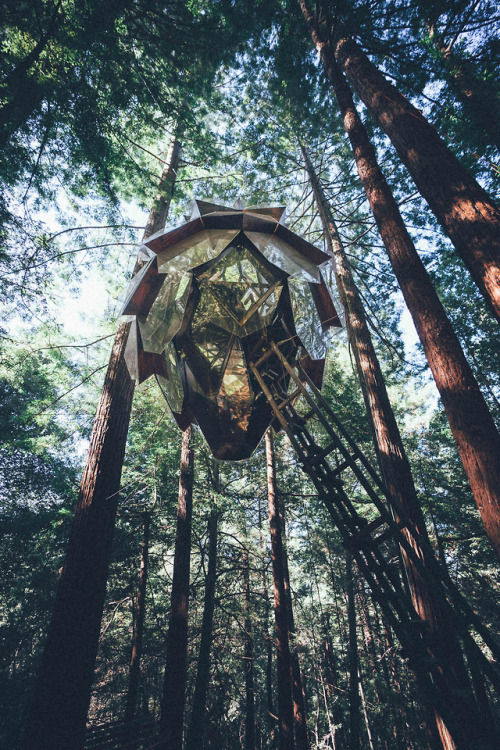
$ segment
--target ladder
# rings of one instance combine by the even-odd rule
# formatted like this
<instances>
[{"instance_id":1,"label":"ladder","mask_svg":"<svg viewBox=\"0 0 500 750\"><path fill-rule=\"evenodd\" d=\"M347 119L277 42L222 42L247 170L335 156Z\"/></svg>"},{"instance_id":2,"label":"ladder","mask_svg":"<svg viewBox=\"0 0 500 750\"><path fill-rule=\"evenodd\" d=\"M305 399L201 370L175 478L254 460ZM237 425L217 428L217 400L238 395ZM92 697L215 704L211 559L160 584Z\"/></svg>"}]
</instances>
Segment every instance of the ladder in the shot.
<instances>
[{"instance_id":1,"label":"ladder","mask_svg":"<svg viewBox=\"0 0 500 750\"><path fill-rule=\"evenodd\" d=\"M303 470L308 474L342 538L344 546L349 549L371 590L373 599L378 603L400 643L403 655L408 659L427 704L437 709L452 732L453 720L449 713L447 695L452 696L456 690L439 647L439 642L446 642L446 634L430 629L416 612L410 595L401 578L399 565L395 567L392 560L396 542L429 587L454 626L474 679L474 673L484 675L496 690L500 691L500 675L494 662L500 662L500 647L442 568L426 540L422 539L402 508L389 496L378 474L347 432L295 356L289 361L280 348L285 342L270 341L267 350L249 365L272 409L274 416L287 435L297 454ZM347 471L377 515L369 521L361 515L346 491L344 478ZM479 645L478 641L490 651L491 659ZM301 413L295 409L300 396Z\"/></svg>"}]
</instances>

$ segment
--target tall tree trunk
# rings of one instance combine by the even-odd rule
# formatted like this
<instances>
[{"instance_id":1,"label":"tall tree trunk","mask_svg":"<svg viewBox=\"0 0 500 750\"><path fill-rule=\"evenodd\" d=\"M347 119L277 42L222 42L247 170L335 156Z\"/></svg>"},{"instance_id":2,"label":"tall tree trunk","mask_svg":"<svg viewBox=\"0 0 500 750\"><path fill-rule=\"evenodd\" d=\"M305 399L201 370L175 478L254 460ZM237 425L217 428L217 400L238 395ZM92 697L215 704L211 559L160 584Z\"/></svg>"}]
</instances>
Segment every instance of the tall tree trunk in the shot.
<instances>
[{"instance_id":1,"label":"tall tree trunk","mask_svg":"<svg viewBox=\"0 0 500 750\"><path fill-rule=\"evenodd\" d=\"M490 541L500 560L500 437L485 401L443 307L403 222L397 204L377 162L375 152L355 107L349 87L336 63L331 46L322 42L317 28L304 0L299 0L311 28L313 39L321 56L323 65L337 97L345 128L351 143L360 177L395 274L397 278L423 347L446 413L466 473Z\"/></svg>"},{"instance_id":2,"label":"tall tree trunk","mask_svg":"<svg viewBox=\"0 0 500 750\"><path fill-rule=\"evenodd\" d=\"M356 42L350 38L343 38L336 43L335 55L356 91L372 115L391 140L419 190L454 245L495 316L500 322L500 209L447 147L435 129L383 75L369 60Z\"/></svg>"},{"instance_id":3,"label":"tall tree trunk","mask_svg":"<svg viewBox=\"0 0 500 750\"><path fill-rule=\"evenodd\" d=\"M244 625L245 634L244 643L245 702L245 750L255 750L256 743L255 730L255 702L253 641L251 607L250 582L250 572L248 551L245 549L242 555L242 564L244 579L244 612L245 616Z\"/></svg>"},{"instance_id":4,"label":"tall tree trunk","mask_svg":"<svg viewBox=\"0 0 500 750\"><path fill-rule=\"evenodd\" d=\"M62 574L59 581L53 616L22 744L23 750L52 750L56 748L75 750L82 748L104 603L123 459L125 450L134 389L124 358L124 352L130 328L130 323L122 323L117 330L95 419ZM164 226L174 187L180 152L180 143L174 138L161 179L159 191L149 217L145 238Z\"/></svg>"},{"instance_id":5,"label":"tall tree trunk","mask_svg":"<svg viewBox=\"0 0 500 750\"><path fill-rule=\"evenodd\" d=\"M327 681L329 698L333 699L332 711L333 721L335 728L335 750L346 750L347 746L345 735L345 719L339 699L340 691L339 687L340 683L340 678L337 667L331 638L329 634L329 623L322 623L323 627L323 650L325 670L325 674Z\"/></svg>"},{"instance_id":6,"label":"tall tree trunk","mask_svg":"<svg viewBox=\"0 0 500 750\"><path fill-rule=\"evenodd\" d=\"M348 631L349 635L348 646L349 688L349 746L350 750L359 750L360 746L360 730L361 726L360 703L359 687L358 683L359 679L359 664L357 642L357 634L354 589L354 571L352 557L350 551L346 550L346 587L348 618Z\"/></svg>"},{"instance_id":7,"label":"tall tree trunk","mask_svg":"<svg viewBox=\"0 0 500 750\"><path fill-rule=\"evenodd\" d=\"M203 747L203 741L205 726L205 715L206 703L210 674L210 657L212 640L213 620L215 601L217 539L218 525L218 514L215 507L211 512L209 520L208 565L205 587L205 592L200 645L191 719L186 742L186 750L198 750Z\"/></svg>"},{"instance_id":8,"label":"tall tree trunk","mask_svg":"<svg viewBox=\"0 0 500 750\"><path fill-rule=\"evenodd\" d=\"M269 737L269 743L270 747L275 747L276 723L276 717L273 698L273 638L269 631L270 611L270 603L268 593L269 592L267 570L266 551L262 531L262 514L261 499L259 495L258 502L259 536L259 543L262 559L262 565L261 570L264 605L264 635L266 646L266 687L267 729Z\"/></svg>"},{"instance_id":9,"label":"tall tree trunk","mask_svg":"<svg viewBox=\"0 0 500 750\"><path fill-rule=\"evenodd\" d=\"M267 473L268 503L271 540L271 556L272 560L277 662L278 692L279 744L280 750L293 750L294 744L293 724L294 720L291 675L291 659L289 643L288 612L284 580L283 557L283 549L278 497L276 489L275 464L273 438L269 428L266 433L266 451Z\"/></svg>"},{"instance_id":10,"label":"tall tree trunk","mask_svg":"<svg viewBox=\"0 0 500 750\"><path fill-rule=\"evenodd\" d=\"M294 715L295 741L296 750L309 750L309 743L307 729L307 720L305 700L305 693L303 680L298 652L295 647L295 638L296 632L291 593L288 562L288 556L286 542L283 542L283 558L284 586L288 615L288 627L290 639L291 672L292 680L292 691ZM284 522L281 518L282 534L284 534Z\"/></svg>"},{"instance_id":11,"label":"tall tree trunk","mask_svg":"<svg viewBox=\"0 0 500 750\"><path fill-rule=\"evenodd\" d=\"M370 334L362 302L330 207L306 149L302 145L302 150L323 225L328 246L335 260L336 276L342 303L346 313L346 324L356 363L365 403L370 420L378 459L383 478L390 495L405 512L420 535L423 547L416 543L412 536L407 534L407 538L424 564L427 557L433 554L419 500L415 488L411 470L389 399L382 373ZM461 690L465 695L470 688L458 642L453 635L454 626L403 549L402 556L407 573L413 602L418 615L429 624L431 630L446 633L439 651L447 656L448 664L444 667L450 684L457 685L462 677ZM463 712L463 705L459 703L452 708L458 722ZM444 729L441 717L436 713L437 726L442 727L443 737L448 734ZM446 744L452 741L446 736Z\"/></svg>"},{"instance_id":12,"label":"tall tree trunk","mask_svg":"<svg viewBox=\"0 0 500 750\"><path fill-rule=\"evenodd\" d=\"M124 721L128 723L132 722L135 718L140 680L140 666L142 650L143 631L145 612L145 603L148 575L149 534L150 530L150 514L146 510L144 517L140 570L139 587L133 629L131 662L130 667L129 683L124 714Z\"/></svg>"},{"instance_id":13,"label":"tall tree trunk","mask_svg":"<svg viewBox=\"0 0 500 750\"><path fill-rule=\"evenodd\" d=\"M360 672L358 669L358 674L359 688L363 713L369 746L370 750L375 750L373 742L373 738L369 720L368 715L367 706Z\"/></svg>"},{"instance_id":14,"label":"tall tree trunk","mask_svg":"<svg viewBox=\"0 0 500 750\"><path fill-rule=\"evenodd\" d=\"M160 724L160 739L158 747L164 750L182 750L187 659L188 629L188 609L191 542L192 502L194 473L194 456L192 444L192 428L188 427L182 434L177 523L169 623L166 646L165 672Z\"/></svg>"}]
</instances>

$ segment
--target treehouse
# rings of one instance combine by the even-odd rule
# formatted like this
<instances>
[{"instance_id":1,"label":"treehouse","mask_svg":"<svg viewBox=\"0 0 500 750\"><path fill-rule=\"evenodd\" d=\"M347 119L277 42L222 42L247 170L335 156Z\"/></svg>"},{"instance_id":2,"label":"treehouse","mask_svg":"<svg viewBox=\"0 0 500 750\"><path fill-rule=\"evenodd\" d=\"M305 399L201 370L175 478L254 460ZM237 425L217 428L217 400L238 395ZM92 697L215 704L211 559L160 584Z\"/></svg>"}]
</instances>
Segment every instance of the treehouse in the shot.
<instances>
[{"instance_id":1,"label":"treehouse","mask_svg":"<svg viewBox=\"0 0 500 750\"><path fill-rule=\"evenodd\" d=\"M131 377L140 383L154 375L179 427L185 430L189 424L198 424L216 459L239 460L250 456L274 418L270 405L248 366L268 351L271 341L279 342L289 358L300 358L303 367L317 386L321 387L327 345L332 332L341 328L338 304L334 304L330 279L330 257L287 228L283 223L284 209L275 207L237 209L196 201L189 221L173 230L159 232L149 238L139 250L142 267L132 280L127 292L123 315L130 316L131 326L125 357ZM289 378L280 361L270 356L265 365L286 393Z\"/></svg>"}]
</instances>

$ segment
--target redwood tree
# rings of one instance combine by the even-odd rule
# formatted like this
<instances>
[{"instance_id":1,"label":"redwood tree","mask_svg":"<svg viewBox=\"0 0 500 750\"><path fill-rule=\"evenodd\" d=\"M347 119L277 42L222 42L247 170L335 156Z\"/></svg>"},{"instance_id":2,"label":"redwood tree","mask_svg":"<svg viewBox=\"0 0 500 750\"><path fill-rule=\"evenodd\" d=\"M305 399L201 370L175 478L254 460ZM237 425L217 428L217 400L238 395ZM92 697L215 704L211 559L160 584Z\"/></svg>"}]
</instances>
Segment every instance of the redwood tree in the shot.
<instances>
[{"instance_id":1,"label":"redwood tree","mask_svg":"<svg viewBox=\"0 0 500 750\"><path fill-rule=\"evenodd\" d=\"M242 555L242 563L244 582L244 660L245 686L245 735L244 746L245 750L255 750L256 744L255 719L255 695L254 672L254 658L252 624L251 605L250 578L250 571L248 550L244 549Z\"/></svg>"},{"instance_id":2,"label":"redwood tree","mask_svg":"<svg viewBox=\"0 0 500 750\"><path fill-rule=\"evenodd\" d=\"M494 314L500 322L500 209L448 148L435 129L424 117L383 75L370 61L356 42L350 38L342 38L335 44L335 55L338 62L344 69L354 88L370 112L391 140L419 190L452 242Z\"/></svg>"},{"instance_id":3,"label":"redwood tree","mask_svg":"<svg viewBox=\"0 0 500 750\"><path fill-rule=\"evenodd\" d=\"M293 725L294 719L291 674L291 659L289 642L288 617L288 611L284 580L283 549L279 504L276 487L274 445L272 435L269 428L266 433L266 451L267 473L268 503L271 540L271 554L273 578L277 662L279 737L279 750L294 750L294 738Z\"/></svg>"},{"instance_id":4,"label":"redwood tree","mask_svg":"<svg viewBox=\"0 0 500 750\"><path fill-rule=\"evenodd\" d=\"M304 685L298 652L294 646L294 641L296 633L295 620L294 616L289 574L287 544L283 541L283 559L284 585L288 615L288 625L291 647L290 655L291 659L292 692L294 716L295 740L296 750L309 750L309 743L307 727L307 718ZM285 530L282 518L282 532L284 535Z\"/></svg>"},{"instance_id":5,"label":"redwood tree","mask_svg":"<svg viewBox=\"0 0 500 750\"><path fill-rule=\"evenodd\" d=\"M160 738L158 747L168 750L182 750L187 658L188 612L191 541L192 501L194 472L194 456L192 444L192 428L188 427L182 434L177 523L171 598L171 606L166 648L165 672L160 724Z\"/></svg>"},{"instance_id":6,"label":"redwood tree","mask_svg":"<svg viewBox=\"0 0 500 750\"><path fill-rule=\"evenodd\" d=\"M335 60L332 44L322 38L315 19L309 11L305 0L299 0L321 58L323 66L335 93L343 120L354 154L359 175L390 260L423 347L446 413L464 468L492 546L500 559L500 436L455 333L403 221L396 201L377 162L375 151L355 107L350 89Z\"/></svg>"},{"instance_id":7,"label":"redwood tree","mask_svg":"<svg viewBox=\"0 0 500 750\"><path fill-rule=\"evenodd\" d=\"M432 553L422 510L416 491L411 470L387 391L384 379L371 337L362 301L353 277L352 271L329 204L306 149L302 145L302 151L311 184L322 222L328 247L334 258L337 285L346 316L346 324L367 411L371 424L377 456L383 478L389 494L404 511L418 533L420 539L416 540L405 531L407 538L424 565ZM474 700L466 674L459 644L454 633L453 622L402 548L402 555L408 577L413 603L418 614L437 635L440 653L443 660L443 676L448 685L459 686L463 695L469 695L469 706L473 706ZM448 688L444 687L444 697L458 725L464 710L463 702L450 703L448 699ZM445 746L454 746L438 711L434 708L437 726ZM476 724L481 722L476 715ZM446 633L444 638L438 634ZM436 729L428 728L435 733Z\"/></svg>"},{"instance_id":8,"label":"redwood tree","mask_svg":"<svg viewBox=\"0 0 500 750\"><path fill-rule=\"evenodd\" d=\"M186 750L198 750L203 744L205 721L206 700L210 675L210 657L212 638L213 619L215 603L215 589L217 573L216 568L218 524L218 513L216 507L211 512L209 520L208 566L205 584L205 592L197 673L194 691L192 711L186 744Z\"/></svg>"},{"instance_id":9,"label":"redwood tree","mask_svg":"<svg viewBox=\"0 0 500 750\"><path fill-rule=\"evenodd\" d=\"M134 388L123 356L131 324L125 322L120 325L116 334L95 419L65 560L58 587L53 616L22 744L23 750L35 750L61 748L76 750L83 746L86 720L89 705L103 609L123 461L131 412ZM143 238L164 228L175 183L180 153L180 143L174 138L169 150L158 191Z\"/></svg>"},{"instance_id":10,"label":"redwood tree","mask_svg":"<svg viewBox=\"0 0 500 750\"><path fill-rule=\"evenodd\" d=\"M143 632L145 613L145 605L148 575L149 542L150 528L150 513L146 510L143 515L143 531L138 594L133 626L132 647L129 681L124 716L124 721L128 723L133 721L135 717L140 679L140 666L142 651Z\"/></svg>"},{"instance_id":11,"label":"redwood tree","mask_svg":"<svg viewBox=\"0 0 500 750\"><path fill-rule=\"evenodd\" d=\"M357 750L360 746L361 717L360 712L359 671L359 662L357 640L357 631L356 614L354 592L354 570L352 556L349 550L346 550L346 592L348 616L348 637L349 695L349 746L350 750Z\"/></svg>"}]
</instances>

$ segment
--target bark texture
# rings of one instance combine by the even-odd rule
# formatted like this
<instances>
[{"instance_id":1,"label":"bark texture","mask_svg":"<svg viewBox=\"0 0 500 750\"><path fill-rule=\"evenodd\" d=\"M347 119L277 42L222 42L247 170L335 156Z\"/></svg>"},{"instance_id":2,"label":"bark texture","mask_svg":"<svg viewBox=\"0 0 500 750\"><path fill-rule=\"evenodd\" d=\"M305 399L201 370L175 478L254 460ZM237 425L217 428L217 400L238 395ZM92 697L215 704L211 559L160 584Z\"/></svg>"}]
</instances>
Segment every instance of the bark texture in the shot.
<instances>
[{"instance_id":1,"label":"bark texture","mask_svg":"<svg viewBox=\"0 0 500 750\"><path fill-rule=\"evenodd\" d=\"M104 602L122 468L132 405L134 387L123 357L131 324L123 322L117 330L95 419L62 574L59 582L53 616L40 668L31 709L27 722L22 746L23 750L78 750L83 746L86 720L89 705ZM173 140L159 186L164 199L153 206L144 237L163 228L168 212L180 156L180 143Z\"/></svg>"},{"instance_id":2,"label":"bark texture","mask_svg":"<svg viewBox=\"0 0 500 750\"><path fill-rule=\"evenodd\" d=\"M192 428L188 427L182 434L182 440L176 537L169 626L167 637L164 686L161 711L159 748L166 750L182 750L187 656L189 585L191 542L192 500L194 472L194 457L192 445Z\"/></svg>"},{"instance_id":3,"label":"bark texture","mask_svg":"<svg viewBox=\"0 0 500 750\"><path fill-rule=\"evenodd\" d=\"M272 435L269 429L266 433L266 453L269 519L271 539L271 557L272 561L277 663L279 735L279 750L294 750L294 738L293 727L294 719L291 676L291 661L288 625L288 611L284 580L283 555L283 548L278 498L276 488L274 448Z\"/></svg>"},{"instance_id":4,"label":"bark texture","mask_svg":"<svg viewBox=\"0 0 500 750\"><path fill-rule=\"evenodd\" d=\"M369 60L356 42L349 37L338 41L335 51L337 60L343 67L354 88L370 112L391 140L419 190L455 247L496 318L500 323L500 209L447 147L435 129L382 74Z\"/></svg>"}]
</instances>

